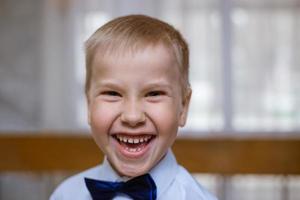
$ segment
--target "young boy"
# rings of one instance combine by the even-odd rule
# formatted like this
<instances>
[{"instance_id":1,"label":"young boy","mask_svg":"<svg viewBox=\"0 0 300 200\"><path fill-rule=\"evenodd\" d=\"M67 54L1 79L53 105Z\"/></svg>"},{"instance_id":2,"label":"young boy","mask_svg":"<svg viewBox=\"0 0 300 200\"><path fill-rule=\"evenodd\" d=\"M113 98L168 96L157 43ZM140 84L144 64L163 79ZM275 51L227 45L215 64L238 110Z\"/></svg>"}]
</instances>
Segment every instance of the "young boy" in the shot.
<instances>
[{"instance_id":1,"label":"young boy","mask_svg":"<svg viewBox=\"0 0 300 200\"><path fill-rule=\"evenodd\" d=\"M170 148L176 137L178 128L185 125L191 93L188 78L189 59L188 46L178 31L168 24L153 18L141 15L131 15L112 20L97 30L86 42L86 94L88 105L88 119L94 140L105 155L105 159L102 164L72 177L67 180L59 186L49 199L57 200L120 199L148 200L153 199L168 200L215 200L215 198L199 185L185 169L177 164L176 160Z\"/></svg>"}]
</instances>

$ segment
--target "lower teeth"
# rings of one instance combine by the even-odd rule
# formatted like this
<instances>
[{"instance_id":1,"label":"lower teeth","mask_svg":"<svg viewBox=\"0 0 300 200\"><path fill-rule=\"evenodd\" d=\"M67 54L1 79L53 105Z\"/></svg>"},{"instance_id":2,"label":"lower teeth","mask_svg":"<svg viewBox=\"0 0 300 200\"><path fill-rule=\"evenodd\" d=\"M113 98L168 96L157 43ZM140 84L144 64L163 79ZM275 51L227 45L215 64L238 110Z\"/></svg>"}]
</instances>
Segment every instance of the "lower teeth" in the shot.
<instances>
[{"instance_id":1,"label":"lower teeth","mask_svg":"<svg viewBox=\"0 0 300 200\"><path fill-rule=\"evenodd\" d=\"M126 147L126 150L132 152L137 152L141 151L141 148L130 148Z\"/></svg>"}]
</instances>

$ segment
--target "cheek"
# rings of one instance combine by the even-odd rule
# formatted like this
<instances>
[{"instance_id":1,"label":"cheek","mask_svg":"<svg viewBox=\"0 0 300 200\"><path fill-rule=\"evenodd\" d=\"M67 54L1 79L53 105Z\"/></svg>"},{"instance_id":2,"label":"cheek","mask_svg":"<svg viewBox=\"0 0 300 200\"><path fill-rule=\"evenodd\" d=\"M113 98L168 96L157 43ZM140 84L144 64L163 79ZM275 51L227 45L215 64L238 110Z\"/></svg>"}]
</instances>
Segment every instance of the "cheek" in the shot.
<instances>
[{"instance_id":1,"label":"cheek","mask_svg":"<svg viewBox=\"0 0 300 200\"><path fill-rule=\"evenodd\" d=\"M165 135L169 136L176 135L179 123L179 113L177 107L173 104L162 104L158 106L157 105L153 105L152 109L149 109L149 115L154 122L156 127L160 133L161 135Z\"/></svg>"},{"instance_id":2,"label":"cheek","mask_svg":"<svg viewBox=\"0 0 300 200\"><path fill-rule=\"evenodd\" d=\"M116 114L116 110L115 108L104 103L96 103L92 105L89 111L90 113L90 117L91 119L90 124L93 131L93 134L101 134L106 133L113 122L114 119Z\"/></svg>"}]
</instances>

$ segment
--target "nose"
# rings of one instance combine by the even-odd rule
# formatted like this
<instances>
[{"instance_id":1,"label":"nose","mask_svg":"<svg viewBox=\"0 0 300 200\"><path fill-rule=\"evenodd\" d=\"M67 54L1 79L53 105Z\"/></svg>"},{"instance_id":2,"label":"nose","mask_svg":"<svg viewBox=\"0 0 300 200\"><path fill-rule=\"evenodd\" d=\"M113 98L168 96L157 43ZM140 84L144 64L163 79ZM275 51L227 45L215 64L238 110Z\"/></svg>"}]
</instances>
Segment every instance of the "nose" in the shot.
<instances>
[{"instance_id":1,"label":"nose","mask_svg":"<svg viewBox=\"0 0 300 200\"><path fill-rule=\"evenodd\" d=\"M146 119L146 117L141 104L135 100L130 100L132 101L129 101L124 104L123 111L121 115L121 119L122 123L126 124L132 127L135 127L140 125L144 123Z\"/></svg>"}]
</instances>

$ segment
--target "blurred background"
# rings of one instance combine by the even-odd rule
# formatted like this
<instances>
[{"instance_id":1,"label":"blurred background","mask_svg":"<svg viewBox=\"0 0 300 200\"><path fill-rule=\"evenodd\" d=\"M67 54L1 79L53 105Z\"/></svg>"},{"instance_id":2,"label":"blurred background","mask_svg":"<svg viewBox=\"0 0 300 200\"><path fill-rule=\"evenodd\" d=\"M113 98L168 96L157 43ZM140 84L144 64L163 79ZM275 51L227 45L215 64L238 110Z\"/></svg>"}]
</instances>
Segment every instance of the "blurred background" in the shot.
<instances>
[{"instance_id":1,"label":"blurred background","mask_svg":"<svg viewBox=\"0 0 300 200\"><path fill-rule=\"evenodd\" d=\"M89 133L86 115L86 104L83 90L85 73L83 43L97 28L109 20L122 15L137 13L150 15L168 22L178 29L188 41L190 48L190 76L193 94L187 127L180 131L180 137L197 138L215 137L252 138L300 138L300 63L300 0L146 0L0 0L0 134L42 134L46 131L77 135ZM222 200L256 199L271 200L300 200L300 177L296 175L234 175L230 177L207 173L205 174L194 174L198 181ZM51 173L18 172L0 171L0 200L29 199L47 199L55 186L69 174L60 172Z\"/></svg>"}]
</instances>

